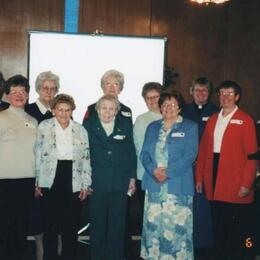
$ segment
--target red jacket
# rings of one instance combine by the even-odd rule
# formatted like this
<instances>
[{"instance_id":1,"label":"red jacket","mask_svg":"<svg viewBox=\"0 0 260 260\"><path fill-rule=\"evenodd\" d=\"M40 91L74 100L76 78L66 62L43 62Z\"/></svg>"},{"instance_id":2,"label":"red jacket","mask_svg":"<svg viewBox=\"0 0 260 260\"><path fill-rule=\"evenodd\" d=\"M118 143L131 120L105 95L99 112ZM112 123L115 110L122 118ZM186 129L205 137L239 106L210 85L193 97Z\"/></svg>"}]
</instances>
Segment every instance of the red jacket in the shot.
<instances>
[{"instance_id":1,"label":"red jacket","mask_svg":"<svg viewBox=\"0 0 260 260\"><path fill-rule=\"evenodd\" d=\"M253 191L243 198L238 197L238 193L241 186L251 189L255 179L257 162L256 161L248 160L248 155L257 151L257 146L255 126L253 120L249 115L238 109L234 114L229 123L225 131L223 136L220 154L215 192L213 192L213 153L214 131L216 123L218 117L218 113L212 115L208 121L203 135L201 140L196 168L196 183L200 182L202 183L208 200L214 200L235 203L251 203L253 200Z\"/></svg>"}]
</instances>

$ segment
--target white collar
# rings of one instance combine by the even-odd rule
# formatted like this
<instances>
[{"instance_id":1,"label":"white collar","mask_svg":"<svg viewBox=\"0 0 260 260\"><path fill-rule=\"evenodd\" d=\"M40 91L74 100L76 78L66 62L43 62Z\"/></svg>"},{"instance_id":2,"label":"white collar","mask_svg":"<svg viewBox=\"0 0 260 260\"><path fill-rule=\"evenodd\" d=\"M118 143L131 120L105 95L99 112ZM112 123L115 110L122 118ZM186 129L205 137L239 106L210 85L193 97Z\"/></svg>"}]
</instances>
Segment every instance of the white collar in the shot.
<instances>
[{"instance_id":1,"label":"white collar","mask_svg":"<svg viewBox=\"0 0 260 260\"><path fill-rule=\"evenodd\" d=\"M178 117L176 121L176 123L181 123L183 121L183 117L179 115L178 116Z\"/></svg>"},{"instance_id":2,"label":"white collar","mask_svg":"<svg viewBox=\"0 0 260 260\"><path fill-rule=\"evenodd\" d=\"M236 105L235 107L232 112L231 112L226 116L224 118L223 114L223 110L222 108L219 114L219 116L222 120L226 120L224 119L229 120L231 118L238 109L238 108Z\"/></svg>"},{"instance_id":3,"label":"white collar","mask_svg":"<svg viewBox=\"0 0 260 260\"><path fill-rule=\"evenodd\" d=\"M67 127L64 129L63 129L57 119L54 117L55 127L61 131L61 130L64 131L71 131L72 127L72 120L70 119L68 127Z\"/></svg>"},{"instance_id":4,"label":"white collar","mask_svg":"<svg viewBox=\"0 0 260 260\"><path fill-rule=\"evenodd\" d=\"M48 111L52 112L51 111L51 109L50 108L46 108L41 102L39 98L36 100L36 105L37 105L41 113L44 114Z\"/></svg>"}]
</instances>

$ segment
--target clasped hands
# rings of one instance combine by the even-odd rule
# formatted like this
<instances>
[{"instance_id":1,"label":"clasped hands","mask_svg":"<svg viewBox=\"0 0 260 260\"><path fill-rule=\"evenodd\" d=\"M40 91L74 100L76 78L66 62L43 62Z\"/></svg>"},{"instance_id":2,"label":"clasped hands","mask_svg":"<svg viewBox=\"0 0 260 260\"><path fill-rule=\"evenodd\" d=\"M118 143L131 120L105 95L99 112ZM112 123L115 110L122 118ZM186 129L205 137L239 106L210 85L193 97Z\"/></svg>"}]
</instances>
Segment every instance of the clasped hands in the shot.
<instances>
[{"instance_id":1,"label":"clasped hands","mask_svg":"<svg viewBox=\"0 0 260 260\"><path fill-rule=\"evenodd\" d=\"M166 173L167 169L166 167L157 167L159 168L155 168L154 172L154 176L157 182L162 183L166 181L167 179L168 178Z\"/></svg>"}]
</instances>

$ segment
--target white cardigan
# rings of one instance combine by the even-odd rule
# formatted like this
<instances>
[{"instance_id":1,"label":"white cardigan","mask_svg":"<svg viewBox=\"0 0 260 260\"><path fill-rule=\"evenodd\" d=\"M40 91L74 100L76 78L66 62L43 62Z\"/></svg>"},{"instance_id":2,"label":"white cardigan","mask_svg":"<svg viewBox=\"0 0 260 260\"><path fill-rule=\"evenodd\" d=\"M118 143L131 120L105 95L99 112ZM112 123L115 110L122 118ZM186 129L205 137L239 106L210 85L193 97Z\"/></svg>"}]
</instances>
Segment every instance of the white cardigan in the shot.
<instances>
[{"instance_id":1,"label":"white cardigan","mask_svg":"<svg viewBox=\"0 0 260 260\"><path fill-rule=\"evenodd\" d=\"M52 118L47 120L42 121L38 129L37 136L37 140L35 145L36 163L36 183L39 187L43 187L50 188L54 181L58 159L57 158L57 146L56 141L55 120L56 119ZM72 136L73 156L72 179L72 184L73 192L77 192L83 189L87 189L91 184L91 171L89 151L89 147L88 136L87 132L83 126L76 122L72 120Z\"/></svg>"}]
</instances>

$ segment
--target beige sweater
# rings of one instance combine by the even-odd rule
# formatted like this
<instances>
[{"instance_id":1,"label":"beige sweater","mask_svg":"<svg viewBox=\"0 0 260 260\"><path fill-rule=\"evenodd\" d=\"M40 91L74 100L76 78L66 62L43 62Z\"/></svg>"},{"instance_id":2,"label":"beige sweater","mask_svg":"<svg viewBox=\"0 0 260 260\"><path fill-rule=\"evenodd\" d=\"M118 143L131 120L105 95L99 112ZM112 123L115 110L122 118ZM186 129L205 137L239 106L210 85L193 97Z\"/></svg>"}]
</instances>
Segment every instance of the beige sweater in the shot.
<instances>
[{"instance_id":1,"label":"beige sweater","mask_svg":"<svg viewBox=\"0 0 260 260\"><path fill-rule=\"evenodd\" d=\"M11 106L8 109L0 112L0 179L9 179L28 178L35 177L35 161L33 149L36 138L37 122L35 119L28 114L24 112L24 110L15 108Z\"/></svg>"}]
</instances>

